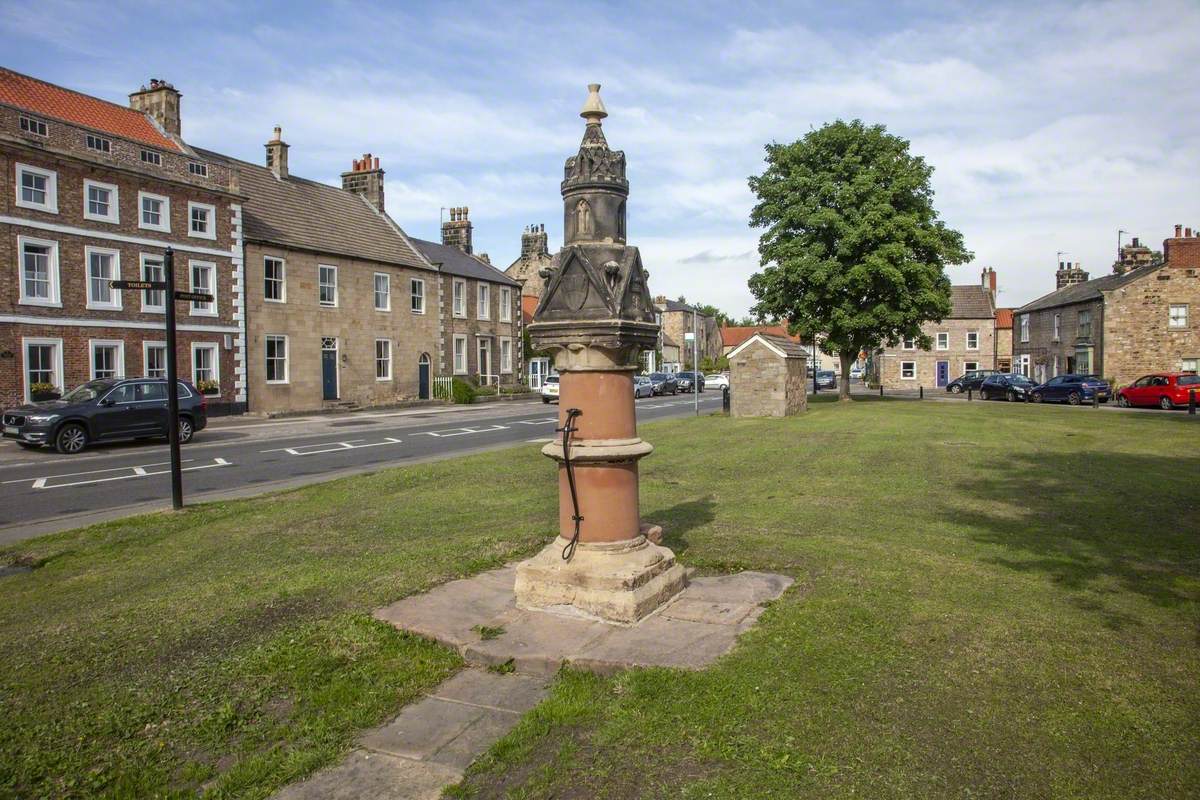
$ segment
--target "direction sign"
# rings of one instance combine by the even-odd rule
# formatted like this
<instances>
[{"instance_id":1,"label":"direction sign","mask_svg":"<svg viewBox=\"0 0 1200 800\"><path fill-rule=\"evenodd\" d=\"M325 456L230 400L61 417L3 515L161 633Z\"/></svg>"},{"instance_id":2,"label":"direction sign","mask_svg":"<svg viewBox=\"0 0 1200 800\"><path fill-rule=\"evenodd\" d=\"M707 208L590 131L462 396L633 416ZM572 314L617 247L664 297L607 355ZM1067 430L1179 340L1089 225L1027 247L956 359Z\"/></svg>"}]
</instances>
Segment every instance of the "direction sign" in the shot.
<instances>
[{"instance_id":1,"label":"direction sign","mask_svg":"<svg viewBox=\"0 0 1200 800\"><path fill-rule=\"evenodd\" d=\"M178 301L209 302L213 301L213 295L205 293L184 291L174 291L174 299Z\"/></svg>"},{"instance_id":2,"label":"direction sign","mask_svg":"<svg viewBox=\"0 0 1200 800\"><path fill-rule=\"evenodd\" d=\"M166 281L144 281L122 280L114 280L109 282L111 288L116 289L145 290L164 290L168 287Z\"/></svg>"}]
</instances>

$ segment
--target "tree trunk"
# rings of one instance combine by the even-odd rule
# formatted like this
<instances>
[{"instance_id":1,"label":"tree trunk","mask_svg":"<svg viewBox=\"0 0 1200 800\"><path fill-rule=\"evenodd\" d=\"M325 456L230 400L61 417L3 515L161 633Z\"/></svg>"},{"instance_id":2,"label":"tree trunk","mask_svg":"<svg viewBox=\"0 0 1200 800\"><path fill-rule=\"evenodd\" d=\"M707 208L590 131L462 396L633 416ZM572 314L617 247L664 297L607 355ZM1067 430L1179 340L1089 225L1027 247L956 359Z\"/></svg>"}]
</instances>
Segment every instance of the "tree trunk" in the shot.
<instances>
[{"instance_id":1,"label":"tree trunk","mask_svg":"<svg viewBox=\"0 0 1200 800\"><path fill-rule=\"evenodd\" d=\"M841 368L841 375L839 383L839 401L850 401L850 371L852 363L857 360L857 350L853 356L844 351L839 353Z\"/></svg>"}]
</instances>

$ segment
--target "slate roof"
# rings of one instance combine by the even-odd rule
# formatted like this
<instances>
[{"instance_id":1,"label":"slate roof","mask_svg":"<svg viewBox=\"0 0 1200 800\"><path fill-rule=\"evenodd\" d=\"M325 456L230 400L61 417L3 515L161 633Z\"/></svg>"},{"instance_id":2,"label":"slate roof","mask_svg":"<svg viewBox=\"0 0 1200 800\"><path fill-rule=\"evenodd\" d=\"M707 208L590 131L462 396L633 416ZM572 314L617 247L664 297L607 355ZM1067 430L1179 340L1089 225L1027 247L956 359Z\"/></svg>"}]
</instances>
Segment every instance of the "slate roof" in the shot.
<instances>
[{"instance_id":1,"label":"slate roof","mask_svg":"<svg viewBox=\"0 0 1200 800\"><path fill-rule=\"evenodd\" d=\"M674 300L667 299L663 304L666 312L689 312L693 311L693 306Z\"/></svg>"},{"instance_id":2,"label":"slate roof","mask_svg":"<svg viewBox=\"0 0 1200 800\"><path fill-rule=\"evenodd\" d=\"M1036 299L1017 309L1015 313L1021 313L1063 306L1101 298L1103 292L1118 288L1142 277L1162 267L1162 264L1144 266L1121 275L1112 274L1062 288Z\"/></svg>"},{"instance_id":3,"label":"slate roof","mask_svg":"<svg viewBox=\"0 0 1200 800\"><path fill-rule=\"evenodd\" d=\"M330 185L290 175L285 179L278 179L270 169L209 151L197 149L197 153L213 161L226 164L238 176L238 190L248 198L243 205L243 233L246 241L266 243L347 257L425 269L430 269L403 232L387 215L379 212L362 197Z\"/></svg>"},{"instance_id":4,"label":"slate roof","mask_svg":"<svg viewBox=\"0 0 1200 800\"><path fill-rule=\"evenodd\" d=\"M995 310L990 293L980 285L971 285L957 285L951 286L951 300L952 308L948 318L953 319L965 319L994 318Z\"/></svg>"},{"instance_id":5,"label":"slate roof","mask_svg":"<svg viewBox=\"0 0 1200 800\"><path fill-rule=\"evenodd\" d=\"M180 144L168 136L146 115L139 111L61 87L0 67L0 102L26 110L41 117L56 119L176 152L184 151Z\"/></svg>"},{"instance_id":6,"label":"slate roof","mask_svg":"<svg viewBox=\"0 0 1200 800\"><path fill-rule=\"evenodd\" d=\"M509 277L498 269L484 261L466 253L457 247L419 239L413 237L412 242L429 261L439 266L440 271L459 276L511 286L519 286L518 282Z\"/></svg>"}]
</instances>

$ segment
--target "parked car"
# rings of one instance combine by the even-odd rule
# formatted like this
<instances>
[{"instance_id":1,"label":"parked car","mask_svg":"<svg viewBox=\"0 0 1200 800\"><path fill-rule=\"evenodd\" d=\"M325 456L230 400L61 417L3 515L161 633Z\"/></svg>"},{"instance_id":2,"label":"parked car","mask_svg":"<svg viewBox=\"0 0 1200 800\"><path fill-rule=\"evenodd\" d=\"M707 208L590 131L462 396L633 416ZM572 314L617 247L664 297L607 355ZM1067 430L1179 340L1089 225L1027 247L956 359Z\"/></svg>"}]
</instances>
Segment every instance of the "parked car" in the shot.
<instances>
[{"instance_id":1,"label":"parked car","mask_svg":"<svg viewBox=\"0 0 1200 800\"><path fill-rule=\"evenodd\" d=\"M722 373L705 375L704 378L704 386L711 386L717 389L723 389L729 387L729 376Z\"/></svg>"},{"instance_id":2,"label":"parked car","mask_svg":"<svg viewBox=\"0 0 1200 800\"><path fill-rule=\"evenodd\" d=\"M1200 375L1190 372L1183 373L1158 373L1142 377L1129 386L1118 390L1117 401L1121 407L1142 406L1158 406L1165 410L1187 405L1190 391L1194 390L1197 394L1198 401L1200 401Z\"/></svg>"},{"instance_id":3,"label":"parked car","mask_svg":"<svg viewBox=\"0 0 1200 800\"><path fill-rule=\"evenodd\" d=\"M946 391L952 393L961 393L970 390L979 391L985 379L989 376L999 374L995 370L987 369L966 371L963 375L951 382L946 387Z\"/></svg>"},{"instance_id":4,"label":"parked car","mask_svg":"<svg viewBox=\"0 0 1200 800\"><path fill-rule=\"evenodd\" d=\"M860 380L863 378L865 371L865 367L858 363L856 363L851 366L850 373L850 378Z\"/></svg>"},{"instance_id":5,"label":"parked car","mask_svg":"<svg viewBox=\"0 0 1200 800\"><path fill-rule=\"evenodd\" d=\"M830 370L818 370L816 378L816 384L819 389L830 389L837 388L837 376L835 372Z\"/></svg>"},{"instance_id":6,"label":"parked car","mask_svg":"<svg viewBox=\"0 0 1200 800\"><path fill-rule=\"evenodd\" d=\"M654 397L654 392L653 384L647 376L635 376L633 383L635 399L643 397Z\"/></svg>"},{"instance_id":7,"label":"parked car","mask_svg":"<svg viewBox=\"0 0 1200 800\"><path fill-rule=\"evenodd\" d=\"M664 395L668 393L674 395L678 393L678 384L674 376L669 374L656 372L648 376L653 386L654 395Z\"/></svg>"},{"instance_id":8,"label":"parked car","mask_svg":"<svg viewBox=\"0 0 1200 800\"><path fill-rule=\"evenodd\" d=\"M555 402L559 399L560 385L560 376L556 374L551 374L545 378L542 386L541 393L543 403L547 404L553 401Z\"/></svg>"},{"instance_id":9,"label":"parked car","mask_svg":"<svg viewBox=\"0 0 1200 800\"><path fill-rule=\"evenodd\" d=\"M686 371L675 374L676 379L679 391L690 392L703 392L705 388L705 378L701 373Z\"/></svg>"},{"instance_id":10,"label":"parked car","mask_svg":"<svg viewBox=\"0 0 1200 800\"><path fill-rule=\"evenodd\" d=\"M138 438L163 437L168 435L167 383L165 379L96 379L79 386L57 400L28 404L7 410L2 414L3 437L15 439L19 445L29 449L52 445L59 453L74 455L93 443ZM178 384L180 442L185 443L207 424L207 399L188 382L180 380Z\"/></svg>"},{"instance_id":11,"label":"parked car","mask_svg":"<svg viewBox=\"0 0 1200 800\"><path fill-rule=\"evenodd\" d=\"M1111 389L1108 383L1099 377L1092 375L1066 374L1057 376L1031 390L1031 397L1034 402L1066 402L1073 405L1078 405L1084 402L1091 402L1094 398L1105 404L1109 398Z\"/></svg>"},{"instance_id":12,"label":"parked car","mask_svg":"<svg viewBox=\"0 0 1200 800\"><path fill-rule=\"evenodd\" d=\"M993 373L984 377L979 387L980 398L984 400L997 399L1005 399L1011 402L1024 401L1036 385L1033 381L1023 375L1016 373Z\"/></svg>"}]
</instances>

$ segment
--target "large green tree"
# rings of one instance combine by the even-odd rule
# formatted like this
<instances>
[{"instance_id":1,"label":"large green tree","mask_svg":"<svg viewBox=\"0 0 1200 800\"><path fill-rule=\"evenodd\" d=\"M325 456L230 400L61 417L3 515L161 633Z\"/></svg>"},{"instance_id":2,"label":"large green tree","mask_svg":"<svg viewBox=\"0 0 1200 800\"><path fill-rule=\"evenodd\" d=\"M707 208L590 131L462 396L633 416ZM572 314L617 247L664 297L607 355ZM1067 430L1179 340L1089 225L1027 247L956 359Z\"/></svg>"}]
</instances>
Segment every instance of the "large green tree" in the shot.
<instances>
[{"instance_id":1,"label":"large green tree","mask_svg":"<svg viewBox=\"0 0 1200 800\"><path fill-rule=\"evenodd\" d=\"M750 216L751 225L765 229L758 244L763 269L750 278L749 287L756 300L754 315L785 319L792 331L808 340L823 338L825 350L839 354L841 365L840 398L849 400L849 370L860 351L872 352L883 344L895 345L902 337L914 338L927 349L931 342L921 331L922 323L940 320L950 313L950 282L943 268L969 261L973 255L964 248L962 235L939 220L933 205L932 169L921 157L910 154L907 140L888 133L884 126L838 120L812 131L794 143L766 145L766 171L748 180L758 200Z\"/></svg>"}]
</instances>

